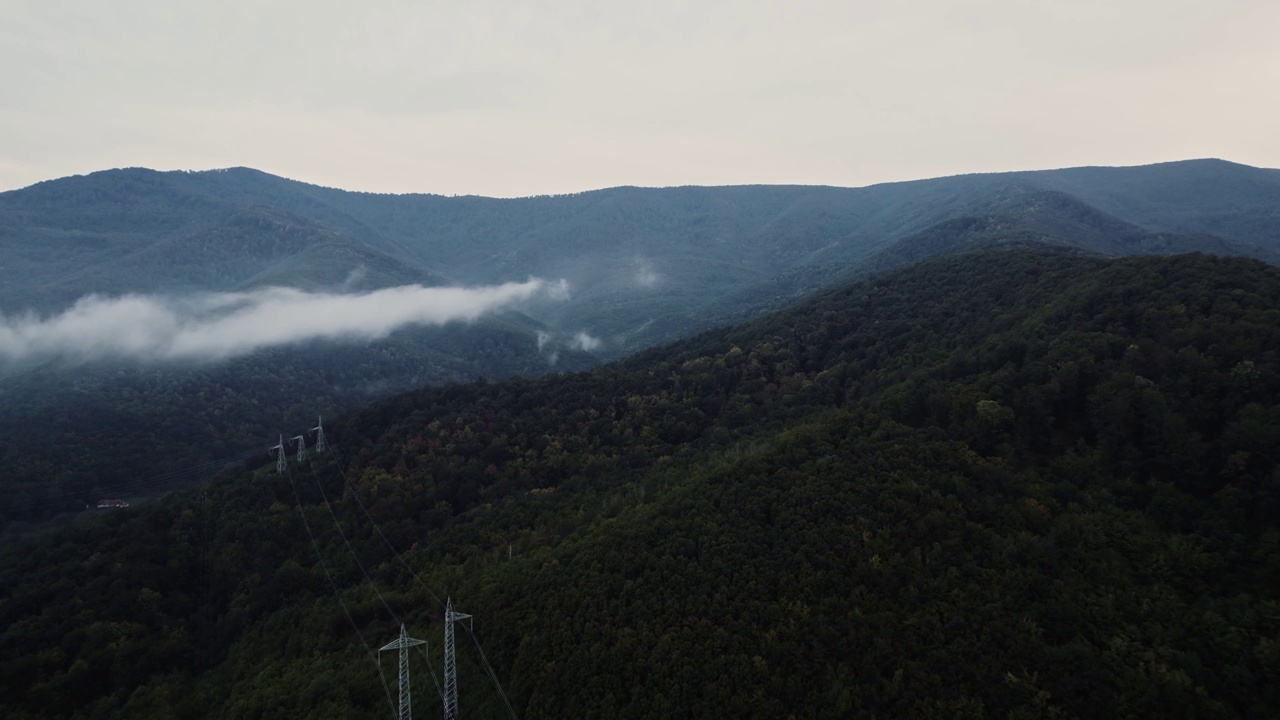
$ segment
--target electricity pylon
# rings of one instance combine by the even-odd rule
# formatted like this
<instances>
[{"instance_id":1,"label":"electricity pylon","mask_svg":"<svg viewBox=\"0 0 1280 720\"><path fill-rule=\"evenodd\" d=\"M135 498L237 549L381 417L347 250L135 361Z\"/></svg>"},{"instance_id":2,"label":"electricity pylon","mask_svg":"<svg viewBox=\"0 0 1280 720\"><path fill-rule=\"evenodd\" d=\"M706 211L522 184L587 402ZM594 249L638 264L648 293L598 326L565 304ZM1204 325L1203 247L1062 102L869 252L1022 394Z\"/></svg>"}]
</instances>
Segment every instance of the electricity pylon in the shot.
<instances>
[{"instance_id":1,"label":"electricity pylon","mask_svg":"<svg viewBox=\"0 0 1280 720\"><path fill-rule=\"evenodd\" d=\"M293 438L296 442L297 448L297 453L296 460L300 463L307 459L307 451L305 443L305 436L296 436Z\"/></svg>"},{"instance_id":2,"label":"electricity pylon","mask_svg":"<svg viewBox=\"0 0 1280 720\"><path fill-rule=\"evenodd\" d=\"M408 652L408 648L417 645L425 644L425 641L411 638L407 635L406 627L402 624L399 638L380 648L380 652L390 650L399 650L399 679L398 684L399 697L398 720L411 720L411 697Z\"/></svg>"},{"instance_id":3,"label":"electricity pylon","mask_svg":"<svg viewBox=\"0 0 1280 720\"><path fill-rule=\"evenodd\" d=\"M277 470L278 474L284 474L287 466L286 457L285 457L287 450L283 443L282 435L280 435L278 445L268 448L269 452L276 451L277 459Z\"/></svg>"},{"instance_id":4,"label":"electricity pylon","mask_svg":"<svg viewBox=\"0 0 1280 720\"><path fill-rule=\"evenodd\" d=\"M472 617L470 615L454 612L452 608L451 597L446 604L445 623L445 641L444 719L449 720L457 720L458 714L458 706L456 676L454 622Z\"/></svg>"},{"instance_id":5,"label":"electricity pylon","mask_svg":"<svg viewBox=\"0 0 1280 720\"><path fill-rule=\"evenodd\" d=\"M317 434L315 445L315 451L322 454L327 448L327 444L322 425L322 417L318 417L318 425L310 431Z\"/></svg>"}]
</instances>

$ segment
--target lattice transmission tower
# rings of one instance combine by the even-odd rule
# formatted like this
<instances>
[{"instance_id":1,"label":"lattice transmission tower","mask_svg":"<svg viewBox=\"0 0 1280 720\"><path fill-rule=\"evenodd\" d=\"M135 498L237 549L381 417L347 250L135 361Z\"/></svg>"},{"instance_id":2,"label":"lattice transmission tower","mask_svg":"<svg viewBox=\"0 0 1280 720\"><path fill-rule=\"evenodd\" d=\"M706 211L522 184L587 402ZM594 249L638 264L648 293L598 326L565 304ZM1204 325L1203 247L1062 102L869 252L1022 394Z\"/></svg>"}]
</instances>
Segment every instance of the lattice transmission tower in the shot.
<instances>
[{"instance_id":1,"label":"lattice transmission tower","mask_svg":"<svg viewBox=\"0 0 1280 720\"><path fill-rule=\"evenodd\" d=\"M278 444L267 449L269 452L276 451L277 463L277 470L278 474L284 474L287 467L286 455L287 450L283 442L282 434L280 435Z\"/></svg>"},{"instance_id":2,"label":"lattice transmission tower","mask_svg":"<svg viewBox=\"0 0 1280 720\"><path fill-rule=\"evenodd\" d=\"M455 655L455 642L454 623L461 620L471 618L469 614L458 613L452 610L451 597L446 603L445 622L445 653L444 682L444 720L458 720L458 706Z\"/></svg>"},{"instance_id":3,"label":"lattice transmission tower","mask_svg":"<svg viewBox=\"0 0 1280 720\"><path fill-rule=\"evenodd\" d=\"M317 453L323 453L327 448L327 444L322 425L322 417L318 417L318 423L316 427L311 429L311 433L315 433L317 436L314 448Z\"/></svg>"},{"instance_id":4,"label":"lattice transmission tower","mask_svg":"<svg viewBox=\"0 0 1280 720\"><path fill-rule=\"evenodd\" d=\"M407 635L406 627L402 624L399 638L380 648L380 652L391 650L399 650L399 672L398 689L399 695L398 720L411 720L411 695L408 650L412 646L425 644L425 641L411 638Z\"/></svg>"}]
</instances>

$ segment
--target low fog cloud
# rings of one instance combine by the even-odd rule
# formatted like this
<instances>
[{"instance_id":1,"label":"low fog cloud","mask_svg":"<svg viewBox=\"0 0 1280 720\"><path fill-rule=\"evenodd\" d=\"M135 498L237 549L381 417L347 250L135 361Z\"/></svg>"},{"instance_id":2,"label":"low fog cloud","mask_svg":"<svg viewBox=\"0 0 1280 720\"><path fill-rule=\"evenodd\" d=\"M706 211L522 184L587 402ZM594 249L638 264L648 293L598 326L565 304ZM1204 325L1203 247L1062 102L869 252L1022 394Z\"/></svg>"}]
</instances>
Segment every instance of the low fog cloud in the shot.
<instances>
[{"instance_id":1,"label":"low fog cloud","mask_svg":"<svg viewBox=\"0 0 1280 720\"><path fill-rule=\"evenodd\" d=\"M561 301L567 301L570 297L570 287L568 281L564 279L560 279L554 283L549 285L547 289L547 294L552 300Z\"/></svg>"},{"instance_id":2,"label":"low fog cloud","mask_svg":"<svg viewBox=\"0 0 1280 720\"><path fill-rule=\"evenodd\" d=\"M602 340L592 336L584 331L580 331L574 336L570 343L570 347L574 349L586 351L593 351L599 348L602 344Z\"/></svg>"},{"instance_id":3,"label":"low fog cloud","mask_svg":"<svg viewBox=\"0 0 1280 720\"><path fill-rule=\"evenodd\" d=\"M658 285L661 280L661 276L656 273L650 260L640 258L635 261L635 270L634 281L636 285L642 288L652 288Z\"/></svg>"},{"instance_id":4,"label":"low fog cloud","mask_svg":"<svg viewBox=\"0 0 1280 720\"><path fill-rule=\"evenodd\" d=\"M342 290L351 290L364 280L367 274L367 270L365 266L361 264L349 272L342 285Z\"/></svg>"},{"instance_id":5,"label":"low fog cloud","mask_svg":"<svg viewBox=\"0 0 1280 720\"><path fill-rule=\"evenodd\" d=\"M568 291L562 283L549 283L533 277L525 282L475 288L404 286L357 294L311 293L289 288L270 288L238 293L217 293L178 297L133 295L111 298L88 295L60 314L49 317L28 316L0 317L0 362L50 358L82 359L119 358L146 360L216 360L247 354L259 349L318 339L368 340L381 338L400 328L412 325L440 325L454 321L472 321L483 315L542 294L554 298Z\"/></svg>"}]
</instances>

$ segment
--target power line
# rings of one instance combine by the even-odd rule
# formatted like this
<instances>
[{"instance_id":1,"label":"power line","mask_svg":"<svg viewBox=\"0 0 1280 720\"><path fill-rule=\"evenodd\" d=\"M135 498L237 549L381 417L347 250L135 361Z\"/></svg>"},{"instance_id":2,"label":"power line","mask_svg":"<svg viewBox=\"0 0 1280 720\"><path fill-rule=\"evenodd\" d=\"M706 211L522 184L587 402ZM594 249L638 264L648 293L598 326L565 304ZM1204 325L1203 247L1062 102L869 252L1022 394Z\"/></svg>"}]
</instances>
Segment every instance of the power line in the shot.
<instances>
[{"instance_id":1,"label":"power line","mask_svg":"<svg viewBox=\"0 0 1280 720\"><path fill-rule=\"evenodd\" d=\"M458 712L454 636L454 623L472 616L453 612L451 600L442 602L440 598L425 582L383 533L377 522L373 519L354 484L350 482L343 467L344 463L337 447L325 439L322 424L311 430L318 434L316 451L327 450L343 482L343 487L348 489L375 532L418 585L439 604L445 607L445 652L444 685L440 685L428 659L428 668L444 704L444 720L456 720ZM510 716L515 720L519 718L470 624L464 626L481 659L482 663ZM407 659L403 655L406 642L416 644L421 643L408 637L401 622L401 638L381 649L401 649L401 718L407 720L409 704ZM345 544L388 612L395 616L366 570L343 531L313 466L312 471L325 504Z\"/></svg>"},{"instance_id":2,"label":"power line","mask_svg":"<svg viewBox=\"0 0 1280 720\"><path fill-rule=\"evenodd\" d=\"M443 691L432 666L425 645L422 649L424 659L426 663L439 697L440 697L443 702Z\"/></svg>"},{"instance_id":3,"label":"power line","mask_svg":"<svg viewBox=\"0 0 1280 720\"><path fill-rule=\"evenodd\" d=\"M434 601L443 608L446 604L420 577L410 564L403 557L382 531L369 512L354 484L350 482L343 468L344 463L337 448L329 442L328 449L338 471L343 479L344 487L350 490L351 495L373 527L376 533L404 568L409 571L411 576Z\"/></svg>"},{"instance_id":4,"label":"power line","mask_svg":"<svg viewBox=\"0 0 1280 720\"><path fill-rule=\"evenodd\" d=\"M394 620L403 627L403 623L385 599L352 546L341 526L324 490L321 481L312 466L311 471L324 503L335 526L347 549L354 559L361 572L384 607Z\"/></svg>"},{"instance_id":5,"label":"power line","mask_svg":"<svg viewBox=\"0 0 1280 720\"><path fill-rule=\"evenodd\" d=\"M406 627L384 597L342 528L314 465L307 463L325 506L346 548L356 563L365 579L388 613L400 626L400 637L379 649L379 653L390 650L398 650L398 686L399 702L397 716L398 720L412 720L411 699L411 682L408 649L415 645L426 645L425 641L409 637ZM296 436L296 440L299 448L297 458L299 462L306 459L305 436ZM318 447L324 444L323 426L316 428L318 434ZM432 678L439 691L439 685L432 670ZM343 475L344 486L346 481ZM381 662L379 668L381 674Z\"/></svg>"},{"instance_id":6,"label":"power line","mask_svg":"<svg viewBox=\"0 0 1280 720\"><path fill-rule=\"evenodd\" d=\"M290 470L287 474L294 496L297 509L318 561L346 617L362 643L365 647L376 667L385 692L389 706L394 714L398 711L382 670L382 666L372 648L366 640L351 614L322 556L319 546L311 529L302 506L296 485Z\"/></svg>"},{"instance_id":7,"label":"power line","mask_svg":"<svg viewBox=\"0 0 1280 720\"><path fill-rule=\"evenodd\" d=\"M467 632L480 655L483 664L513 720L519 720L515 711L500 683L496 673L489 662L474 633L473 628L469 626L464 626Z\"/></svg>"},{"instance_id":8,"label":"power line","mask_svg":"<svg viewBox=\"0 0 1280 720\"><path fill-rule=\"evenodd\" d=\"M445 705L445 720L455 720L457 715L456 676L452 666L453 654L452 629L454 621L472 617L471 616L452 612L451 602L445 602L445 630L446 636L445 649L446 659L445 670L445 682L442 694ZM382 532L377 523L373 520L354 485L350 483L343 469L343 462L335 445L330 442L328 448L343 481L377 533L399 561L410 573L413 578L437 603L441 602L439 598L400 554ZM479 654L485 669L513 720L520 720L472 629L469 625L463 625Z\"/></svg>"}]
</instances>

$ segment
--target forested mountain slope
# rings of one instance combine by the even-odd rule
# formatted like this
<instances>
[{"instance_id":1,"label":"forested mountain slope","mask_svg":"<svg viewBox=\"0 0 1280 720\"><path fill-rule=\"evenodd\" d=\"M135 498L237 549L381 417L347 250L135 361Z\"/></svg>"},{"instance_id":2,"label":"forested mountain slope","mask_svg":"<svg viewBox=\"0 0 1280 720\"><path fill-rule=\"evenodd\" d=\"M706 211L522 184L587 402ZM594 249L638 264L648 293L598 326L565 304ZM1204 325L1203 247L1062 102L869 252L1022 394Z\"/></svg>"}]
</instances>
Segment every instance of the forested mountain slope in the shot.
<instances>
[{"instance_id":1,"label":"forested mountain slope","mask_svg":"<svg viewBox=\"0 0 1280 720\"><path fill-rule=\"evenodd\" d=\"M512 313L464 326L406 329L380 341L349 343L315 342L299 346L261 350L249 356L208 364L113 361L46 365L0 376L0 531L13 522L20 528L66 513L79 513L103 498L121 498L137 503L168 491L204 482L225 462L264 448L263 440L287 427L300 427L320 415L331 416L408 387L542 374L550 370L581 370L597 362L588 353L559 347L555 366L549 364L526 317Z\"/></svg>"},{"instance_id":2,"label":"forested mountain slope","mask_svg":"<svg viewBox=\"0 0 1280 720\"><path fill-rule=\"evenodd\" d=\"M219 363L96 359L87 340L87 358L61 357L16 362L0 351L0 531L14 521L38 521L119 495L135 500L207 479L209 472L182 472L198 464L215 470L219 462L259 447L264 433L323 411L328 413L411 387L587 367L594 359L559 342L549 349L539 337L545 326L514 311L468 324L455 323L441 328L406 328L383 340L294 344ZM181 183L185 174L134 170L63 179L0 195L0 341L23 337L23 322L52 318L91 292L109 298L135 292L173 304L204 293L282 286L320 292L350 293L401 285L442 285L445 278L400 260L331 227L248 198L226 200ZM553 348L557 364L547 362Z\"/></svg>"},{"instance_id":3,"label":"forested mountain slope","mask_svg":"<svg viewBox=\"0 0 1280 720\"><path fill-rule=\"evenodd\" d=\"M213 463L256 447L263 430L295 422L307 406L332 410L419 385L570 370L788 306L819 289L939 255L1014 245L1052 246L1064 251L1122 255L1200 251L1277 261L1280 172L1215 161L1192 161L1139 168L1095 168L966 176L856 188L777 186L645 189L615 188L566 196L513 199L368 194L316 187L243 168L197 173L114 170L52 181L0 195L0 322L55 315L86 294L176 297L277 286L343 294L402 285L490 284L536 277L569 282L566 296L466 326L402 330L387 341L298 344L220 365L54 363L35 368L0 361L0 522L44 519L199 462Z\"/></svg>"},{"instance_id":4,"label":"forested mountain slope","mask_svg":"<svg viewBox=\"0 0 1280 720\"><path fill-rule=\"evenodd\" d=\"M88 293L108 294L235 290L253 284L255 278L276 268L289 267L300 276L298 286L321 285L340 286L348 273L362 267L374 273L362 281L361 288L413 282L439 284L443 278L395 260L370 245L316 221L247 197L230 202L183 184L184 174L122 169L52 181L0 195L0 246L5 252L0 267L7 279L0 291L0 310L9 313L28 310L55 311Z\"/></svg>"},{"instance_id":5,"label":"forested mountain slope","mask_svg":"<svg viewBox=\"0 0 1280 720\"><path fill-rule=\"evenodd\" d=\"M788 311L575 375L426 389L380 402L331 427L339 465L325 456L279 475L266 463L147 507L104 515L0 549L0 693L9 717L374 717L388 712L378 677L352 625L376 647L399 629L388 608L438 648L441 597L476 616L476 631L521 717L1259 717L1280 704L1270 676L1280 661L1280 476L1273 451L1280 435L1280 270L1255 261L1191 256L1111 260L1011 249L943 258L834 290ZM462 660L462 703L471 717L506 717L473 652ZM375 583L366 583L332 521L338 521ZM428 678L417 676L419 708L431 707ZM337 581L350 623L325 578Z\"/></svg>"},{"instance_id":6,"label":"forested mountain slope","mask_svg":"<svg viewBox=\"0 0 1280 720\"><path fill-rule=\"evenodd\" d=\"M1164 163L1128 168L1075 168L1013 175L1035 181L1036 187L1068 193L1103 211L1154 231L1190 234L1208 234L1280 251L1280 209L1274 202L1275 193L1280 189L1280 171L1253 167L1215 159Z\"/></svg>"}]
</instances>

